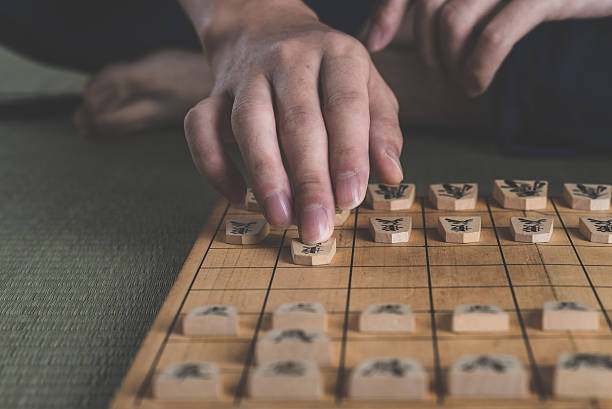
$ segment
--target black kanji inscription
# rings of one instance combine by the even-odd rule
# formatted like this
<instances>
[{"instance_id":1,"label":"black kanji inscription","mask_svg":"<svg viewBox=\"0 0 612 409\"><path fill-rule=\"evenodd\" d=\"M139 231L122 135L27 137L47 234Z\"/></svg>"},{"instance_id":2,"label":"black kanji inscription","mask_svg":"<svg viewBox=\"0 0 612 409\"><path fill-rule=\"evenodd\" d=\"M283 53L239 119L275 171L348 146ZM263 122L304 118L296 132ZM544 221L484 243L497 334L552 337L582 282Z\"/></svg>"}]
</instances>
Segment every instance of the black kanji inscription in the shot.
<instances>
[{"instance_id":1,"label":"black kanji inscription","mask_svg":"<svg viewBox=\"0 0 612 409\"><path fill-rule=\"evenodd\" d=\"M321 250L321 245L320 243L313 246L307 246L305 244L302 248L301 253L305 255L313 255L318 254L322 249Z\"/></svg>"},{"instance_id":2,"label":"black kanji inscription","mask_svg":"<svg viewBox=\"0 0 612 409\"><path fill-rule=\"evenodd\" d=\"M376 309L372 312L375 314L395 314L402 315L403 313L401 310L401 305L397 304L384 304L376 307Z\"/></svg>"},{"instance_id":3,"label":"black kanji inscription","mask_svg":"<svg viewBox=\"0 0 612 409\"><path fill-rule=\"evenodd\" d=\"M498 311L490 306L488 305L470 305L468 309L465 311L468 313L481 313L494 314L498 313Z\"/></svg>"},{"instance_id":4,"label":"black kanji inscription","mask_svg":"<svg viewBox=\"0 0 612 409\"><path fill-rule=\"evenodd\" d=\"M370 366L363 370L362 374L365 376L372 376L376 374L389 374L396 377L403 377L405 373L411 370L411 365L406 363L402 363L399 359L392 359L388 360L377 360L373 362Z\"/></svg>"},{"instance_id":5,"label":"black kanji inscription","mask_svg":"<svg viewBox=\"0 0 612 409\"><path fill-rule=\"evenodd\" d=\"M211 307L198 311L196 315L203 316L209 315L224 316L228 316L228 307L226 306L211 306Z\"/></svg>"},{"instance_id":6,"label":"black kanji inscription","mask_svg":"<svg viewBox=\"0 0 612 409\"><path fill-rule=\"evenodd\" d=\"M403 218L392 219L388 219L376 218L377 221L382 224L382 227L381 227L383 231L390 231L394 232L399 230L402 226L401 223L403 220Z\"/></svg>"},{"instance_id":7,"label":"black kanji inscription","mask_svg":"<svg viewBox=\"0 0 612 409\"><path fill-rule=\"evenodd\" d=\"M542 231L543 227L543 223L547 220L545 219L541 219L533 220L522 218L517 219L523 224L522 229L524 232L531 233L536 233Z\"/></svg>"},{"instance_id":8,"label":"black kanji inscription","mask_svg":"<svg viewBox=\"0 0 612 409\"><path fill-rule=\"evenodd\" d=\"M597 199L601 197L606 195L607 186L598 185L595 187L586 186L583 184L577 184L573 191L577 196L587 197L591 199Z\"/></svg>"},{"instance_id":9,"label":"black kanji inscription","mask_svg":"<svg viewBox=\"0 0 612 409\"><path fill-rule=\"evenodd\" d=\"M581 367L594 368L599 368L608 370L612 370L612 356L608 355L599 354L581 353L573 355L571 359L567 360L563 365L565 369L577 369Z\"/></svg>"},{"instance_id":10,"label":"black kanji inscription","mask_svg":"<svg viewBox=\"0 0 612 409\"><path fill-rule=\"evenodd\" d=\"M451 230L455 232L466 232L472 230L472 229L469 225L473 220L472 218L464 220L459 220L447 218L444 219L448 222L451 223Z\"/></svg>"},{"instance_id":11,"label":"black kanji inscription","mask_svg":"<svg viewBox=\"0 0 612 409\"><path fill-rule=\"evenodd\" d=\"M314 306L310 303L298 303L291 305L289 309L287 309L291 312L306 312L315 313L317 312Z\"/></svg>"},{"instance_id":12,"label":"black kanji inscription","mask_svg":"<svg viewBox=\"0 0 612 409\"><path fill-rule=\"evenodd\" d=\"M384 199L397 199L401 198L405 196L405 192L408 187L408 185L391 186L382 184L379 184L376 193L384 195Z\"/></svg>"},{"instance_id":13,"label":"black kanji inscription","mask_svg":"<svg viewBox=\"0 0 612 409\"><path fill-rule=\"evenodd\" d=\"M305 372L305 367L301 363L294 361L280 361L275 363L272 367L272 371L276 374L280 375L293 376L304 376Z\"/></svg>"},{"instance_id":14,"label":"black kanji inscription","mask_svg":"<svg viewBox=\"0 0 612 409\"><path fill-rule=\"evenodd\" d=\"M175 373L175 377L183 379L184 378L210 378L211 374L207 372L203 371L201 366L196 364L185 364L181 365Z\"/></svg>"},{"instance_id":15,"label":"black kanji inscription","mask_svg":"<svg viewBox=\"0 0 612 409\"><path fill-rule=\"evenodd\" d=\"M464 363L461 367L461 370L467 372L471 372L481 368L494 370L496 372L503 373L506 369L506 365L502 362L500 360L494 359L488 356L480 356L475 359L469 362Z\"/></svg>"},{"instance_id":16,"label":"black kanji inscription","mask_svg":"<svg viewBox=\"0 0 612 409\"><path fill-rule=\"evenodd\" d=\"M287 329L289 330L284 330L277 336L272 340L277 343L281 342L287 339L298 340L307 343L311 343L316 336L307 334L304 330L300 329Z\"/></svg>"},{"instance_id":17,"label":"black kanji inscription","mask_svg":"<svg viewBox=\"0 0 612 409\"><path fill-rule=\"evenodd\" d=\"M553 310L558 311L588 311L590 310L586 307L576 303L577 302L559 302L555 304L554 305Z\"/></svg>"},{"instance_id":18,"label":"black kanji inscription","mask_svg":"<svg viewBox=\"0 0 612 409\"><path fill-rule=\"evenodd\" d=\"M443 189L438 190L441 196L452 197L456 199L460 199L467 195L472 190L473 186L469 184L465 184L461 187L448 184L443 184Z\"/></svg>"},{"instance_id":19,"label":"black kanji inscription","mask_svg":"<svg viewBox=\"0 0 612 409\"><path fill-rule=\"evenodd\" d=\"M595 224L595 227L597 231L607 233L612 233L612 219L605 220L601 220L590 218L588 218L589 221Z\"/></svg>"},{"instance_id":20,"label":"black kanji inscription","mask_svg":"<svg viewBox=\"0 0 612 409\"><path fill-rule=\"evenodd\" d=\"M542 181L537 180L532 183L519 183L515 181L511 180L504 180L506 185L502 185L502 188L510 189L511 192L516 193L518 197L531 197L536 196L541 193L543 188L547 183Z\"/></svg>"},{"instance_id":21,"label":"black kanji inscription","mask_svg":"<svg viewBox=\"0 0 612 409\"><path fill-rule=\"evenodd\" d=\"M236 234L243 235L248 233L252 231L254 226L257 222L253 221L249 222L244 222L230 221L231 227L231 234Z\"/></svg>"}]
</instances>

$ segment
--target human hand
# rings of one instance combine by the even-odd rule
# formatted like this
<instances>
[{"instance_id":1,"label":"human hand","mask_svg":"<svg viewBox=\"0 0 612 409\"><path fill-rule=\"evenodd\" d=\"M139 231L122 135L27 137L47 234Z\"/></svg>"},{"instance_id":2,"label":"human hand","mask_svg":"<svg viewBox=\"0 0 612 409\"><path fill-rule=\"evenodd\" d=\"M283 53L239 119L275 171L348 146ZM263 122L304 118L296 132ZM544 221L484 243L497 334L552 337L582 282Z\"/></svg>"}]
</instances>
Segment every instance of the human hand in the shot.
<instances>
[{"instance_id":1,"label":"human hand","mask_svg":"<svg viewBox=\"0 0 612 409\"><path fill-rule=\"evenodd\" d=\"M422 60L435 81L439 84L449 82L457 85L472 97L481 94L490 86L496 73L516 43L542 22L575 18L602 17L612 15L612 0L384 0L372 22L366 45L372 50L380 50L391 42L401 23L407 9L406 22L412 30L415 43L419 50Z\"/></svg>"},{"instance_id":2,"label":"human hand","mask_svg":"<svg viewBox=\"0 0 612 409\"><path fill-rule=\"evenodd\" d=\"M361 204L366 192L371 162L378 177L383 183L398 184L404 176L399 161L403 138L398 123L397 100L374 66L366 49L355 39L321 24L312 11L299 1L271 1L260 1L230 2L240 8L233 13L222 13L218 24L213 23L202 37L216 75L212 94L192 109L185 118L185 132L194 162L201 173L217 190L235 202L243 200L245 191L243 177L223 149L223 141L234 139L238 144L258 200L272 225L284 226L290 224L296 214L302 240L309 244L327 240L333 232L335 208L352 209ZM283 166L282 154L286 157L289 173Z\"/></svg>"}]
</instances>

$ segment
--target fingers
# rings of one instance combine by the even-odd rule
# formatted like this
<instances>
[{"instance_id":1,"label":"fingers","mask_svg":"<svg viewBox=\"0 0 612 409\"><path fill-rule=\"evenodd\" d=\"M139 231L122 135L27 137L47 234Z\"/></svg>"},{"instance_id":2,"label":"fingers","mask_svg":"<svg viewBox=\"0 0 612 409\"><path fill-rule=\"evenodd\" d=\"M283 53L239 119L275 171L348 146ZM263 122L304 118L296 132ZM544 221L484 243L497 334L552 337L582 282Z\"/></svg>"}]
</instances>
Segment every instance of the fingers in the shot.
<instances>
[{"instance_id":1,"label":"fingers","mask_svg":"<svg viewBox=\"0 0 612 409\"><path fill-rule=\"evenodd\" d=\"M231 107L226 95L216 95L205 99L189 111L185 118L185 134L192 157L197 169L208 182L218 191L234 203L242 203L245 193L245 185L241 173L224 150L222 141L225 135L231 133L230 124L230 113Z\"/></svg>"},{"instance_id":2,"label":"fingers","mask_svg":"<svg viewBox=\"0 0 612 409\"><path fill-rule=\"evenodd\" d=\"M438 31L438 16L440 11L446 0L416 0L413 17L414 35L422 59L431 77L436 85L442 86L444 77L441 62L439 56Z\"/></svg>"},{"instance_id":3,"label":"fingers","mask_svg":"<svg viewBox=\"0 0 612 409\"><path fill-rule=\"evenodd\" d=\"M270 87L266 78L262 76L251 80L246 87L237 92L232 110L231 119L232 129L251 179L256 198L262 205L266 217L271 224L277 226L286 226L290 224L292 219L291 192L289 181L283 165L277 137L275 118Z\"/></svg>"},{"instance_id":4,"label":"fingers","mask_svg":"<svg viewBox=\"0 0 612 409\"><path fill-rule=\"evenodd\" d=\"M373 66L368 88L369 92L370 128L369 134L370 144L370 159L376 175L385 184L399 184L403 178L403 170L401 165L400 158L403 142L403 138L399 123L397 100L391 90Z\"/></svg>"},{"instance_id":5,"label":"fingers","mask_svg":"<svg viewBox=\"0 0 612 409\"><path fill-rule=\"evenodd\" d=\"M473 45L474 37L478 27L486 17L493 13L496 8L500 6L503 2L499 0L449 0L442 8L440 13L439 34L440 53L445 73L450 76L453 80L462 80L460 67L464 64L463 58L469 47Z\"/></svg>"},{"instance_id":6,"label":"fingers","mask_svg":"<svg viewBox=\"0 0 612 409\"><path fill-rule=\"evenodd\" d=\"M385 0L379 7L376 16L374 17L372 26L368 35L367 46L373 52L378 51L386 47L392 41L400 26L410 0Z\"/></svg>"},{"instance_id":7,"label":"fingers","mask_svg":"<svg viewBox=\"0 0 612 409\"><path fill-rule=\"evenodd\" d=\"M328 55L323 58L321 69L321 85L324 117L329 139L329 158L330 168L335 194L336 206L343 209L352 209L358 206L364 199L369 177L369 159L368 154L370 121L369 112L368 86L369 72L371 64L367 58L361 58L361 53L356 51L350 54Z\"/></svg>"},{"instance_id":8,"label":"fingers","mask_svg":"<svg viewBox=\"0 0 612 409\"><path fill-rule=\"evenodd\" d=\"M278 118L279 134L282 146L292 178L296 212L302 241L306 243L317 243L327 240L333 232L335 211L335 206L328 164L328 147L327 134L321 111L318 91L318 71L320 61L312 61L298 66L285 67L274 74L273 80Z\"/></svg>"},{"instance_id":9,"label":"fingers","mask_svg":"<svg viewBox=\"0 0 612 409\"><path fill-rule=\"evenodd\" d=\"M464 85L469 95L474 96L481 94L489 87L497 71L516 43L530 31L547 18L554 2L523 0L515 0L510 2L497 14L489 22L478 37L474 48L467 58L465 65L465 76Z\"/></svg>"}]
</instances>

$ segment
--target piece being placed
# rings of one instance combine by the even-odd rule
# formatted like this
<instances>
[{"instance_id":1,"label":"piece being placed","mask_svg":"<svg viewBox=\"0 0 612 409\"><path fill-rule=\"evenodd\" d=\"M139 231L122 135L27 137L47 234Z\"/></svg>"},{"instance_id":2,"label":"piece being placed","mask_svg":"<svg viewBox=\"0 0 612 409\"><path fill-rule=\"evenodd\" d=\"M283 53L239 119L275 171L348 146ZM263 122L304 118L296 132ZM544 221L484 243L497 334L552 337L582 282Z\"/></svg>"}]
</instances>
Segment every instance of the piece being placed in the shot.
<instances>
[{"instance_id":1,"label":"piece being placed","mask_svg":"<svg viewBox=\"0 0 612 409\"><path fill-rule=\"evenodd\" d=\"M564 186L564 197L569 206L573 209L592 211L604 211L610 209L612 186L610 185L586 184L565 183Z\"/></svg>"},{"instance_id":2,"label":"piece being placed","mask_svg":"<svg viewBox=\"0 0 612 409\"><path fill-rule=\"evenodd\" d=\"M457 305L454 310L452 321L452 328L454 332L500 332L509 330L509 314L500 308L494 305L476 304L469 304L465 305Z\"/></svg>"},{"instance_id":3,"label":"piece being placed","mask_svg":"<svg viewBox=\"0 0 612 409\"><path fill-rule=\"evenodd\" d=\"M369 227L372 239L376 242L389 243L395 243L408 242L411 233L412 225L412 219L408 216L403 217L371 217L369 220Z\"/></svg>"},{"instance_id":4,"label":"piece being placed","mask_svg":"<svg viewBox=\"0 0 612 409\"><path fill-rule=\"evenodd\" d=\"M382 184L368 184L367 198L369 205L376 210L388 210L392 211L399 210L406 210L411 208L413 204L415 196L415 184L410 184L388 185Z\"/></svg>"},{"instance_id":5,"label":"piece being placed","mask_svg":"<svg viewBox=\"0 0 612 409\"><path fill-rule=\"evenodd\" d=\"M238 334L238 321L236 308L232 306L222 305L214 305L210 306L199 306L190 311L183 319L183 334L189 336L233 336Z\"/></svg>"},{"instance_id":6,"label":"piece being placed","mask_svg":"<svg viewBox=\"0 0 612 409\"><path fill-rule=\"evenodd\" d=\"M350 381L348 394L351 399L397 399L416 400L425 398L427 386L427 376L418 360L406 358L376 358L364 360L353 370Z\"/></svg>"},{"instance_id":7,"label":"piece being placed","mask_svg":"<svg viewBox=\"0 0 612 409\"><path fill-rule=\"evenodd\" d=\"M359 330L362 332L387 333L402 333L413 332L415 329L415 318L409 305L403 304L394 304L370 304L360 313Z\"/></svg>"},{"instance_id":8,"label":"piece being placed","mask_svg":"<svg viewBox=\"0 0 612 409\"><path fill-rule=\"evenodd\" d=\"M525 180L510 180L495 180L494 184L493 195L503 208L509 209L530 210L534 210L546 208L547 204L547 193L548 185L547 181L533 180L529 181Z\"/></svg>"},{"instance_id":9,"label":"piece being placed","mask_svg":"<svg viewBox=\"0 0 612 409\"><path fill-rule=\"evenodd\" d=\"M586 239L592 242L609 244L612 243L612 217L580 217L579 222L579 231L584 235Z\"/></svg>"},{"instance_id":10,"label":"piece being placed","mask_svg":"<svg viewBox=\"0 0 612 409\"><path fill-rule=\"evenodd\" d=\"M545 217L510 217L510 226L514 241L521 242L537 243L544 242L549 242L551 238L553 230L553 218Z\"/></svg>"},{"instance_id":11,"label":"piece being placed","mask_svg":"<svg viewBox=\"0 0 612 409\"><path fill-rule=\"evenodd\" d=\"M325 242L312 245L302 243L300 240L293 239L291 243L291 250L293 262L300 265L319 265L330 264L336 252L336 239L333 237Z\"/></svg>"},{"instance_id":12,"label":"piece being placed","mask_svg":"<svg viewBox=\"0 0 612 409\"><path fill-rule=\"evenodd\" d=\"M336 208L335 213L335 224L334 222L335 227L338 227L343 225L346 221L350 215L351 211L347 209L342 209Z\"/></svg>"},{"instance_id":13,"label":"piece being placed","mask_svg":"<svg viewBox=\"0 0 612 409\"><path fill-rule=\"evenodd\" d=\"M463 355L450 369L449 389L452 396L458 397L481 398L525 398L528 393L528 374L515 356L496 354L485 354L481 355Z\"/></svg>"},{"instance_id":14,"label":"piece being placed","mask_svg":"<svg viewBox=\"0 0 612 409\"><path fill-rule=\"evenodd\" d=\"M256 358L258 363L263 363L276 360L285 360L296 359L313 361L320 365L325 366L332 364L332 352L330 339L323 331L310 329L292 328L294 329L271 330L266 332L258 341L256 345Z\"/></svg>"},{"instance_id":15,"label":"piece being placed","mask_svg":"<svg viewBox=\"0 0 612 409\"><path fill-rule=\"evenodd\" d=\"M288 329L293 328L314 329L323 331L327 331L327 317L326 312L322 304L309 302L282 303L274 312L272 319L272 329Z\"/></svg>"},{"instance_id":16,"label":"piece being placed","mask_svg":"<svg viewBox=\"0 0 612 409\"><path fill-rule=\"evenodd\" d=\"M557 397L576 398L612 398L612 355L593 353L561 353L558 358L555 371L554 382L554 393Z\"/></svg>"},{"instance_id":17,"label":"piece being placed","mask_svg":"<svg viewBox=\"0 0 612 409\"><path fill-rule=\"evenodd\" d=\"M218 368L215 364L204 362L185 362L168 365L165 369L155 376L152 387L153 395L156 399L177 400L196 400L217 399L221 393L221 387Z\"/></svg>"},{"instance_id":18,"label":"piece being placed","mask_svg":"<svg viewBox=\"0 0 612 409\"><path fill-rule=\"evenodd\" d=\"M247 188L245 199L245 206L246 210L254 212L261 213L262 209L258 202L257 201L254 192L252 188Z\"/></svg>"},{"instance_id":19,"label":"piece being placed","mask_svg":"<svg viewBox=\"0 0 612 409\"><path fill-rule=\"evenodd\" d=\"M261 399L321 399L323 395L323 383L321 374L316 363L312 361L302 360L277 360L268 362L257 367L249 378L249 394L252 398Z\"/></svg>"},{"instance_id":20,"label":"piece being placed","mask_svg":"<svg viewBox=\"0 0 612 409\"><path fill-rule=\"evenodd\" d=\"M429 197L431 202L437 209L444 210L452 210L457 211L474 209L477 203L478 191L478 184L474 183L465 183L458 184L455 183L451 184L432 184L429 188Z\"/></svg>"},{"instance_id":21,"label":"piece being placed","mask_svg":"<svg viewBox=\"0 0 612 409\"><path fill-rule=\"evenodd\" d=\"M465 217L459 216L443 216L439 218L438 229L440 235L445 242L454 243L467 243L478 242L480 239L481 225L481 218L477 216L469 216Z\"/></svg>"},{"instance_id":22,"label":"piece being placed","mask_svg":"<svg viewBox=\"0 0 612 409\"><path fill-rule=\"evenodd\" d=\"M270 229L268 222L264 219L231 219L226 221L226 232L225 234L226 242L230 244L256 244L264 240L268 236Z\"/></svg>"},{"instance_id":23,"label":"piece being placed","mask_svg":"<svg viewBox=\"0 0 612 409\"><path fill-rule=\"evenodd\" d=\"M552 301L544 303L542 317L542 329L555 331L566 330L597 330L599 327L599 313L592 308L580 302L566 301Z\"/></svg>"}]
</instances>

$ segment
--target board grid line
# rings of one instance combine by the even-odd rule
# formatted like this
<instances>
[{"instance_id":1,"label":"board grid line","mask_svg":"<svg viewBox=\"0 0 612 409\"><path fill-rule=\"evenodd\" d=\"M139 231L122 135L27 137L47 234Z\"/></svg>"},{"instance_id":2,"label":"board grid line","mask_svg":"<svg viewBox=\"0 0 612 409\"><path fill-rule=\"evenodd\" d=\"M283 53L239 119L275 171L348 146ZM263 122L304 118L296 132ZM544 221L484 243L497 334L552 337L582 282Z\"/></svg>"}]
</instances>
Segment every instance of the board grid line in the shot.
<instances>
[{"instance_id":1,"label":"board grid line","mask_svg":"<svg viewBox=\"0 0 612 409\"><path fill-rule=\"evenodd\" d=\"M434 304L434 300L430 265L428 241L426 222L425 198L422 198L422 218L424 229L424 235L425 249L428 284L428 290L430 306L430 317L432 334L431 335L434 361L434 381L437 404L442 404L444 400L444 387L440 362L436 320L435 316L436 312Z\"/></svg>"},{"instance_id":2,"label":"board grid line","mask_svg":"<svg viewBox=\"0 0 612 409\"><path fill-rule=\"evenodd\" d=\"M238 406L241 402L246 393L249 371L252 365L254 359L256 343L258 342L258 337L267 304L276 270L281 254L284 248L283 244L288 230L285 230L281 238L273 270L272 271L268 286L263 300L262 305L249 347L239 382L237 386L233 405Z\"/></svg>"},{"instance_id":3,"label":"board grid line","mask_svg":"<svg viewBox=\"0 0 612 409\"><path fill-rule=\"evenodd\" d=\"M357 221L359 213L359 207L355 211L353 231L352 247L351 254L351 264L349 269L349 273L347 287L347 297L345 307L341 346L335 393L335 402L339 407L342 403L344 398L346 377L345 370L346 349L348 338L348 330L349 320L351 287L352 283L352 277L354 258L357 229Z\"/></svg>"},{"instance_id":4,"label":"board grid line","mask_svg":"<svg viewBox=\"0 0 612 409\"><path fill-rule=\"evenodd\" d=\"M155 369L173 331L180 315L180 313L191 290L202 268L202 266L220 228L230 207L228 202L224 211L218 223L207 247L197 268L188 288L183 297L170 325L167 330L161 345L152 361L151 365L143 382L137 392L135 405L140 406L146 390L151 383Z\"/></svg>"},{"instance_id":5,"label":"board grid line","mask_svg":"<svg viewBox=\"0 0 612 409\"><path fill-rule=\"evenodd\" d=\"M537 366L525 324L512 281L509 270L507 266L503 249L490 205L489 197L487 197L486 202L489 214L496 238L500 254L504 267L508 284L516 311L520 328L523 336L523 339L533 375L533 381L535 388L540 400L546 400L546 395L544 391L543 384L538 366Z\"/></svg>"},{"instance_id":6,"label":"board grid line","mask_svg":"<svg viewBox=\"0 0 612 409\"><path fill-rule=\"evenodd\" d=\"M603 313L609 328L612 330L612 320L607 312L603 303L593 283L584 263L583 262L581 257L575 246L572 238L567 229L564 221L553 198L550 198L556 213L558 216L569 241L584 273L587 280L598 303Z\"/></svg>"}]
</instances>

